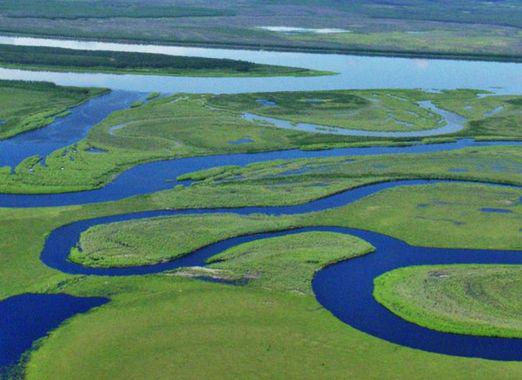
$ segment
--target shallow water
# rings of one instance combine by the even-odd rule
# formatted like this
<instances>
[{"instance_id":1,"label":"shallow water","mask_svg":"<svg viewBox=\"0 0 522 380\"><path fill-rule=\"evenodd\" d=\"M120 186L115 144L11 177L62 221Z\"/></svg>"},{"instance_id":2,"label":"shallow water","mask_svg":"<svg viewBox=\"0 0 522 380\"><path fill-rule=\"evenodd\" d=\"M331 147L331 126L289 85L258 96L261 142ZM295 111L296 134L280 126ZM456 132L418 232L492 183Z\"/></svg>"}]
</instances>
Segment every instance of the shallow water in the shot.
<instances>
[{"instance_id":1,"label":"shallow water","mask_svg":"<svg viewBox=\"0 0 522 380\"><path fill-rule=\"evenodd\" d=\"M349 30L337 28L306 28L300 27L278 26L259 26L258 28L270 31L276 32L293 34L296 33L303 33L324 34L328 34L345 33L350 32Z\"/></svg>"},{"instance_id":2,"label":"shallow water","mask_svg":"<svg viewBox=\"0 0 522 380\"><path fill-rule=\"evenodd\" d=\"M234 145L239 145L251 143L256 141L250 138L243 138L236 140L228 141L229 144Z\"/></svg>"},{"instance_id":3,"label":"shallow water","mask_svg":"<svg viewBox=\"0 0 522 380\"><path fill-rule=\"evenodd\" d=\"M498 113L502 112L504 110L504 106L499 106L494 109L490 111L485 112L484 115L486 117L490 117L496 115Z\"/></svg>"},{"instance_id":4,"label":"shallow water","mask_svg":"<svg viewBox=\"0 0 522 380\"><path fill-rule=\"evenodd\" d=\"M513 212L512 210L499 208L481 208L480 210L483 212L490 213L494 213L509 214Z\"/></svg>"},{"instance_id":5,"label":"shallow water","mask_svg":"<svg viewBox=\"0 0 522 380\"><path fill-rule=\"evenodd\" d=\"M438 115L443 119L442 126L427 130L407 131L394 132L388 131L378 131L360 130L343 128L307 123L294 123L286 120L263 116L250 113L243 113L241 118L253 122L259 122L280 128L312 133L351 136L380 137L395 138L427 137L455 133L463 129L467 119L459 115L439 108L430 101L421 101L418 105Z\"/></svg>"}]
</instances>

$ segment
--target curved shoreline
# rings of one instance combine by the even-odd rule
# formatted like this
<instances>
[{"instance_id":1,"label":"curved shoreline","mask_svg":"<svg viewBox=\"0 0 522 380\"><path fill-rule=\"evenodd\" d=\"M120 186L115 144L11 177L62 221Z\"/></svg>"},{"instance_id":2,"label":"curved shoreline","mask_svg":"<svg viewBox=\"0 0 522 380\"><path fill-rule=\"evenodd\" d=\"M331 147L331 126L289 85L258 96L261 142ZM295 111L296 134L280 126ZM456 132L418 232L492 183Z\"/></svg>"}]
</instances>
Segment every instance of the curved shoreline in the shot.
<instances>
[{"instance_id":1,"label":"curved shoreline","mask_svg":"<svg viewBox=\"0 0 522 380\"><path fill-rule=\"evenodd\" d=\"M189 157L167 160L154 161L136 165L118 174L112 181L97 189L74 192L41 194L22 194L0 193L0 207L20 208L39 207L49 207L86 204L110 201L115 201L139 195L144 195L173 188L178 185L190 186L191 181L177 180L182 175L193 172L221 166L233 165L244 166L249 164L282 159L319 158L347 156L385 155L400 154L414 154L455 150L471 147L504 146L522 146L522 141L486 141L482 142L469 139L461 139L451 143L417 144L407 146L344 148L338 148L329 150L309 151L297 149L254 153L244 153ZM141 179L148 178L147 182ZM448 181L452 179L441 179Z\"/></svg>"},{"instance_id":2,"label":"curved shoreline","mask_svg":"<svg viewBox=\"0 0 522 380\"><path fill-rule=\"evenodd\" d=\"M67 260L71 248L77 244L81 233L91 226L121 221L164 216L221 213L232 213L243 214L260 213L276 215L291 214L301 214L340 207L388 188L450 182L477 183L469 181L429 180L397 180L366 185L293 206L251 207L205 209L164 210L108 216L74 222L57 228L50 233L41 252L41 260L47 266L69 274L120 276L152 274L181 267L205 265L206 259L236 245L260 239L309 231L325 231L346 233L362 238L376 247L377 251L372 254L331 265L319 271L313 281L313 289L318 301L337 318L353 327L382 339L409 347L447 354L501 360L522 360L522 340L463 336L438 332L409 323L394 315L373 299L373 279L376 275L400 266L435 263L475 262L522 263L522 258L519 251L444 250L433 248L412 247L396 239L374 232L338 227L308 227L239 236L208 245L180 258L159 264L120 268L88 268ZM85 192L39 195L0 194L0 204L12 207L54 206L68 204L81 204L120 199L130 195L145 194L172 187L176 184L191 184L187 181L165 182L165 178L177 177L185 173L212 167L233 164L244 165L255 162L280 159L379 154L408 154L435 151L444 151L472 146L522 145L522 142L479 142L463 139L452 143L417 145L398 147L344 148L320 151L306 151L294 150L271 152L194 157L155 162L138 165L122 173L112 182L100 189ZM387 251L383 259L375 261L373 257L380 257L383 250ZM357 284L352 283L357 276L365 277ZM448 255L448 251L458 252L463 255ZM346 305L366 305L352 309ZM146 175L149 181L138 181ZM506 261L502 260L501 254L506 254ZM390 248L403 247L401 251ZM427 252L433 255L426 257Z\"/></svg>"},{"instance_id":3,"label":"curved shoreline","mask_svg":"<svg viewBox=\"0 0 522 380\"><path fill-rule=\"evenodd\" d=\"M243 113L242 118L248 121L266 123L277 128L312 133L348 136L400 138L430 137L456 133L464 129L468 119L455 113L442 109L438 107L430 101L422 101L418 103L420 107L436 114L442 118L444 125L430 129L406 131L387 131L371 130L353 129L300 122L296 123L281 119L249 113Z\"/></svg>"},{"instance_id":4,"label":"curved shoreline","mask_svg":"<svg viewBox=\"0 0 522 380\"><path fill-rule=\"evenodd\" d=\"M116 215L79 221L59 227L50 233L41 252L41 260L47 266L71 274L122 276L155 273L184 266L205 265L205 259L236 245L259 239L310 231L326 231L350 234L362 238L377 247L375 253L330 265L318 271L311 284L318 302L344 323L381 339L408 347L452 355L500 360L522 360L522 340L502 338L489 338L443 333L427 329L402 320L377 303L372 296L373 278L380 273L402 266L421 264L481 263L522 264L520 251L496 251L415 247L383 234L356 229L331 226L299 228L275 232L240 236L203 247L187 255L166 263L125 268L89 268L66 261L69 251L77 242L82 231L94 225L120 221L161 216L219 213L270 213L274 215L307 213L342 206L387 188L447 182L442 180L406 180L379 183L355 188L296 206L166 210ZM279 78L274 81L269 78L233 80L206 78L179 78L169 81L164 77L122 75L119 79L110 75L84 74L64 75L0 69L0 74L12 78L20 76L24 79L49 79L58 83L88 85L104 83L113 88L127 88L157 91L162 89L193 92L232 93L270 90L322 89L371 87L378 83L381 88L383 82L391 88L409 88L414 85L428 89L435 83L438 88L454 88L468 82L470 87L489 88L492 84L503 86L498 92L507 91L522 92L522 86L512 82L521 66L510 64L495 65L482 63L428 62L435 68L424 65L415 68L415 62L387 59L361 60L353 57L332 55L315 64L344 65L349 57L354 65L337 78L301 78L297 80ZM119 175L114 181L99 189L73 193L31 195L17 194L0 194L0 206L15 207L56 206L110 201L171 188L177 184L191 184L183 181L164 182L186 173L213 167L233 164L246 165L250 163L279 159L324 157L345 155L402 154L450 150L477 146L522 145L522 141L504 142L476 142L467 138L451 143L416 145L405 147L346 148L327 151L305 151L293 150L250 154L218 155L151 162L135 166ZM280 58L287 63L297 58L286 53L264 55L258 51L257 60L272 60ZM466 76L466 72L475 68L494 68L490 76ZM399 65L407 73L396 78L389 73L400 74ZM451 73L447 70L450 63L455 70ZM433 75L443 72L444 76Z\"/></svg>"},{"instance_id":5,"label":"curved shoreline","mask_svg":"<svg viewBox=\"0 0 522 380\"><path fill-rule=\"evenodd\" d=\"M299 227L277 231L242 235L210 244L174 260L157 264L119 268L95 268L73 263L67 260L71 248L77 245L82 232L93 226L115 222L157 217L220 213L286 215L299 214L330 209L348 204L385 189L399 186L444 183L444 181L397 181L367 186L296 206L268 207L248 207L229 209L162 210L102 217L75 222L53 230L47 239L41 254L41 260L45 265L62 272L79 275L118 276L127 276L151 274L188 266L205 266L207 259L239 244L267 238L312 231L325 231L342 233L356 236L372 244L377 249L373 253L335 263L319 270L312 282L314 292L319 303L340 320L359 330L390 342L427 351L452 355L499 360L522 360L522 339L497 338L452 334L431 330L406 321L390 312L373 298L373 279L381 274L399 267L418 265L473 263L522 264L522 251L469 249L450 249L412 246L400 240L383 234L359 229L330 226Z\"/></svg>"},{"instance_id":6,"label":"curved shoreline","mask_svg":"<svg viewBox=\"0 0 522 380\"><path fill-rule=\"evenodd\" d=\"M115 90L90 99L68 110L65 116L56 117L54 121L44 127L24 132L7 139L0 140L0 166L10 166L12 170L25 159L37 155L44 161L47 155L59 149L72 145L85 137L90 129L108 116L113 112L129 108L135 101L145 101L148 94Z\"/></svg>"}]
</instances>

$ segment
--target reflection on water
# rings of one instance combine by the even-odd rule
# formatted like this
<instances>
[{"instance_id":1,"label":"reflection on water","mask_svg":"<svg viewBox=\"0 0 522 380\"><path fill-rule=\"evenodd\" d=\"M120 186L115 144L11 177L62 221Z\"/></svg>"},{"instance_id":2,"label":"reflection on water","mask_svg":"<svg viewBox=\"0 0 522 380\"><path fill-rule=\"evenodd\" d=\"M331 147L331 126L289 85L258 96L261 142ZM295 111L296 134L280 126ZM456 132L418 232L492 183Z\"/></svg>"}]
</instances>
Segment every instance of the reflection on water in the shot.
<instances>
[{"instance_id":1,"label":"reflection on water","mask_svg":"<svg viewBox=\"0 0 522 380\"><path fill-rule=\"evenodd\" d=\"M103 50L154 53L173 55L218 58L239 59L262 64L282 65L337 72L339 75L315 77L237 78L199 78L132 75L32 72L13 69L0 69L0 79L44 80L63 85L92 86L148 92L233 93L264 91L292 91L340 89L395 88L449 89L462 88L471 88L489 90L499 93L522 94L522 64L512 63L423 59L356 56L352 55L297 53L247 50L128 44L51 39L10 37L0 37L0 43L29 46L44 46L91 50Z\"/></svg>"}]
</instances>

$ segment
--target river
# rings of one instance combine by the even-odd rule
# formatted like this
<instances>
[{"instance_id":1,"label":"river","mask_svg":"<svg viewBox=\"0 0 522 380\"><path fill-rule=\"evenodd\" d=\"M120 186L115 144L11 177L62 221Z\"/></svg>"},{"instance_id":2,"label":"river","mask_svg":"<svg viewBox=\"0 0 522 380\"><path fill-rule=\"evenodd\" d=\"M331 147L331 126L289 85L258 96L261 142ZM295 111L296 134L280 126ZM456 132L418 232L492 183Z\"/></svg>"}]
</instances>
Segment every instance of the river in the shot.
<instances>
[{"instance_id":1,"label":"river","mask_svg":"<svg viewBox=\"0 0 522 380\"><path fill-rule=\"evenodd\" d=\"M81 106L49 127L1 142L7 153L1 156L3 164L14 164L30 154L45 155L58 148L79 141L92 126L114 110L128 107L131 102L144 97L144 92L236 93L260 91L389 88L419 88L430 90L473 88L503 94L522 94L522 64L511 63L463 61L257 51L126 44L12 37L0 37L0 43L30 46L51 46L78 49L129 51L218 58L240 58L251 62L304 67L337 72L334 76L301 78L196 78L102 74L54 73L0 68L0 79L49 81L62 85L91 86L105 87L116 90L106 98L95 99ZM384 272L403 266L424 264L477 263L522 263L521 252L445 249L414 247L396 239L375 232L329 226L325 226L236 237L200 249L182 258L167 263L129 268L98 269L82 267L66 260L69 249L77 244L81 232L93 226L112 222L160 216L230 212L241 214L260 213L276 215L305 213L339 207L388 188L432 184L442 181L404 180L364 186L300 205L280 207L248 207L231 209L164 210L89 219L60 227L50 233L41 255L42 264L66 273L92 275L131 275L152 273L188 265L205 265L205 259L243 242L301 232L321 230L350 234L363 238L377 248L376 252L329 266L319 272L313 282L313 289L318 301L342 321L364 332L394 343L438 353L502 360L522 360L522 339L476 337L443 333L427 329L402 320L377 303L372 296L373 278ZM471 146L520 145L516 142L477 142L467 139L445 144L414 145L406 147L349 148L307 152L295 150L249 154L219 155L153 162L136 166L119 175L114 181L100 189L74 193L43 195L0 194L0 206L7 207L57 206L116 200L135 195L149 193L172 187L179 175L196 170L231 164L242 165L276 159L375 154L407 154L458 149ZM65 298L52 295L20 295L0 302L2 317L11 322L0 324L1 333L10 337L25 333L24 339L5 344L0 352L0 365L13 365L32 342L56 327L63 320L75 314L103 304L107 300L96 298ZM41 145L35 144L34 136L40 137ZM68 134L55 133L66 127ZM149 181L140 181L145 173ZM51 312L52 318L43 318Z\"/></svg>"}]
</instances>

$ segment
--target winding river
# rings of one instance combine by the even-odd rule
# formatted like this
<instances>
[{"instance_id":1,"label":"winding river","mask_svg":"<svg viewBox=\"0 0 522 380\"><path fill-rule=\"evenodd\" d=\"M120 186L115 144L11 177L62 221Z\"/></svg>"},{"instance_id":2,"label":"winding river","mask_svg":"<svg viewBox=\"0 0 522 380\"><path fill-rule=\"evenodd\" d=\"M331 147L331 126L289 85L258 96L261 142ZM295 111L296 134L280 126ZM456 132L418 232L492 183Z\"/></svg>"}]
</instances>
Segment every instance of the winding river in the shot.
<instances>
[{"instance_id":1,"label":"winding river","mask_svg":"<svg viewBox=\"0 0 522 380\"><path fill-rule=\"evenodd\" d=\"M225 58L241 57L255 62L299 66L339 72L338 76L315 78L186 78L129 75L52 73L7 69L0 69L0 78L53 81L58 84L109 87L115 91L103 98L95 99L72 110L71 114L42 129L0 142L0 163L13 166L36 153L44 157L54 150L71 144L84 137L88 129L116 109L126 108L133 102L144 98L145 91L230 93L235 92L353 88L412 88L439 89L468 87L504 93L522 94L522 65L507 63L367 57L294 53L284 53L116 44L89 42L0 37L0 43L149 52ZM207 246L179 259L155 265L106 269L87 268L67 261L69 250L77 244L81 233L92 226L113 222L163 216L220 213L261 213L275 215L308 213L342 206L383 190L399 186L414 186L438 183L445 181L404 180L368 185L295 206L218 209L163 210L103 217L80 221L57 228L47 238L41 257L43 264L60 271L73 274L118 276L155 273L184 266L205 265L206 259L226 249L249 241L309 231L330 231L358 236L377 247L374 253L328 266L319 271L313 281L313 289L318 301L336 317L355 328L393 343L437 353L500 360L522 360L522 339L490 338L442 333L415 325L395 316L372 298L373 278L397 267L426 264L473 263L495 263L522 264L521 252L429 248L412 246L391 237L368 231L330 226L320 226L235 237ZM277 159L306 158L350 155L407 154L451 150L474 146L521 145L516 142L480 142L465 139L450 143L387 147L353 148L313 151L292 150L251 154L214 155L153 162L136 166L119 175L113 182L99 189L83 192L45 195L0 194L0 206L7 207L55 206L117 200L135 195L150 193L175 186L179 175L197 170L226 165L240 165ZM6 342L0 351L0 366L13 365L34 341L59 325L64 319L108 302L99 298L80 298L61 295L34 295L26 294L9 298L0 302L0 337ZM449 125L451 114L442 115ZM189 187L191 182L178 182Z\"/></svg>"},{"instance_id":2,"label":"winding river","mask_svg":"<svg viewBox=\"0 0 522 380\"><path fill-rule=\"evenodd\" d=\"M449 134L458 132L464 129L467 119L459 115L439 108L429 101L422 101L418 104L423 108L427 109L441 117L442 121L441 125L435 128L426 130L402 131L374 131L351 129L306 123L295 123L285 120L248 113L244 113L242 117L247 120L254 122L259 122L274 126L278 128L300 131L310 133L349 136L400 138L425 137Z\"/></svg>"}]
</instances>

